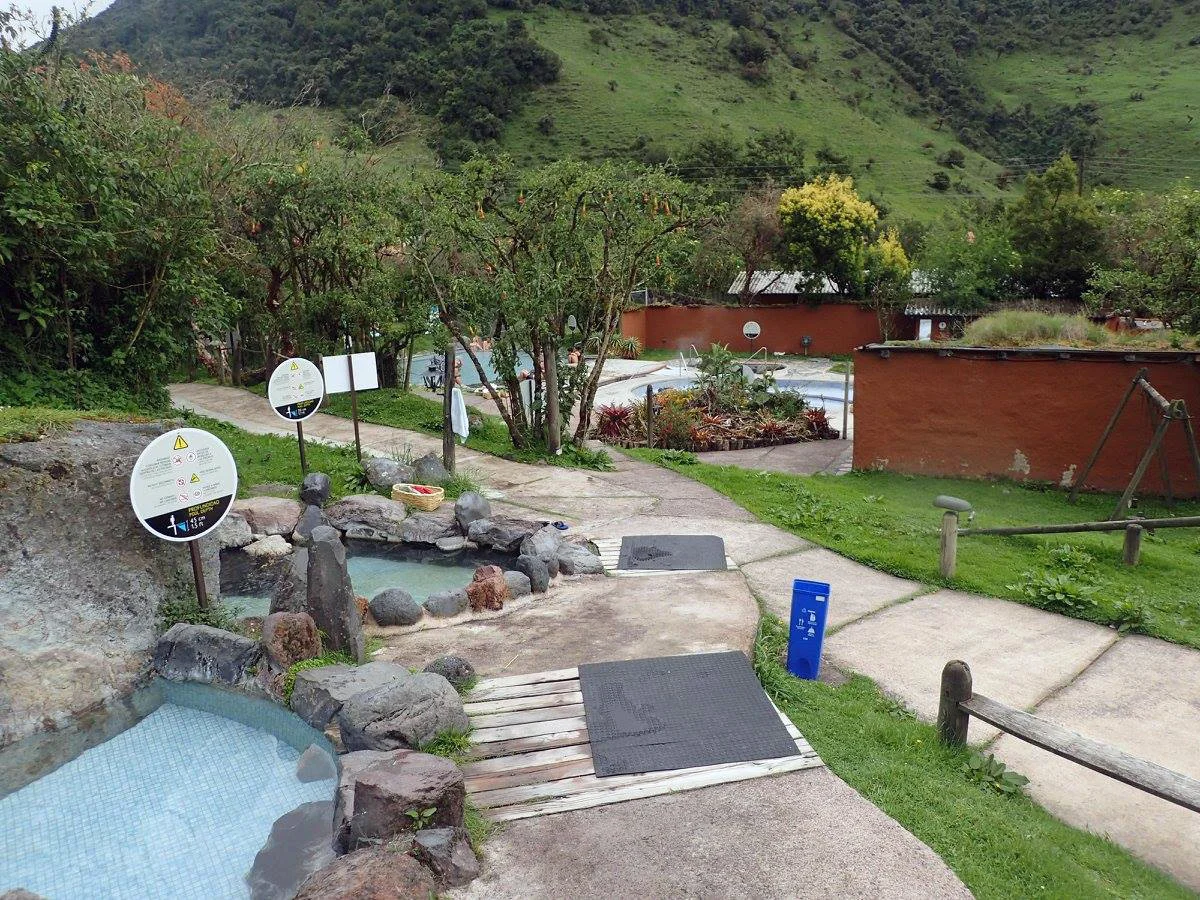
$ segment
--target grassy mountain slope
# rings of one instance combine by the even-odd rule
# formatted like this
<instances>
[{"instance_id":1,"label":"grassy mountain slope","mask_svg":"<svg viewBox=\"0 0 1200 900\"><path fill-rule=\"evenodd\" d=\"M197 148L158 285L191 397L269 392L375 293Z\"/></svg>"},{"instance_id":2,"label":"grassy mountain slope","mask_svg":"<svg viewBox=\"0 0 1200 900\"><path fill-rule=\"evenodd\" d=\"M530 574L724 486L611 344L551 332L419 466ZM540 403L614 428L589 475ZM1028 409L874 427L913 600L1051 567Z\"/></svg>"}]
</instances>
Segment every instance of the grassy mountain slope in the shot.
<instances>
[{"instance_id":1,"label":"grassy mountain slope","mask_svg":"<svg viewBox=\"0 0 1200 900\"><path fill-rule=\"evenodd\" d=\"M1101 139L1095 159L1085 164L1085 179L1092 183L1110 183L1126 187L1153 189L1165 187L1185 177L1200 179L1200 39L1194 46L1188 42L1200 37L1200 8L1176 12L1170 24L1151 37L1123 36L1104 38L1084 47L1020 52L997 59L978 58L975 68L979 80L994 96L1009 105L1028 102L1037 107L1083 100L1098 103L1101 116Z\"/></svg>"},{"instance_id":2,"label":"grassy mountain slope","mask_svg":"<svg viewBox=\"0 0 1200 900\"><path fill-rule=\"evenodd\" d=\"M527 29L539 43L555 52L563 62L559 82L538 89L505 131L500 144L518 158L531 163L567 154L598 155L630 153L644 141L660 151L675 152L702 137L725 134L739 143L757 133L786 125L805 139L810 165L815 151L824 146L848 157L860 188L886 204L897 215L927 218L962 195L954 189L940 194L925 183L939 167L933 158L951 148L963 149L968 163L952 177L967 192L989 196L999 193L992 182L1000 166L962 147L948 130L935 130L933 119L910 116L906 109L919 100L883 62L825 22L812 24L812 39L796 38L796 49L815 58L807 70L793 68L780 59L771 60L772 81L758 86L741 78L727 47L732 30L722 22L705 23L707 33L697 36L657 24L648 16L596 19L577 13L542 8L526 16ZM548 115L554 122L549 136L540 132L537 123ZM590 31L601 28L606 44L593 40Z\"/></svg>"}]
</instances>

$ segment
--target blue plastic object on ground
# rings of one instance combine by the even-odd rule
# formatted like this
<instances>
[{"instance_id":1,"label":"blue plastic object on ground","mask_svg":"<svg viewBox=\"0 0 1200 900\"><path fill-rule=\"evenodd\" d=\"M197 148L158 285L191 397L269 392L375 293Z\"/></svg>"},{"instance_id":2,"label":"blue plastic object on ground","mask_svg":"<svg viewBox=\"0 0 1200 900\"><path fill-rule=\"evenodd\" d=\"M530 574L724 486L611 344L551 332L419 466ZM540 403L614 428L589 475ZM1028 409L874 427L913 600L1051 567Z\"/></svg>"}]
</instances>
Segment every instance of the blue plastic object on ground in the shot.
<instances>
[{"instance_id":1,"label":"blue plastic object on ground","mask_svg":"<svg viewBox=\"0 0 1200 900\"><path fill-rule=\"evenodd\" d=\"M796 579L793 584L793 592L789 632L787 667L789 673L797 677L812 680L818 677L828 606L830 587L828 583Z\"/></svg>"}]
</instances>

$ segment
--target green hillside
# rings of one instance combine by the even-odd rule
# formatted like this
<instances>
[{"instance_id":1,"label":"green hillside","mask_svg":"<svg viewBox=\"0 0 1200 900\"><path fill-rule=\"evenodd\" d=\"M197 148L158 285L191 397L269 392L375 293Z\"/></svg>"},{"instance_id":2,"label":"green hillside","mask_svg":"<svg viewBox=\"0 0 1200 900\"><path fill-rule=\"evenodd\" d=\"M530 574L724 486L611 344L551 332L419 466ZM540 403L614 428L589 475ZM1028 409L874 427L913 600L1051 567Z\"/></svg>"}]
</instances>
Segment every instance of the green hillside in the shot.
<instances>
[{"instance_id":1,"label":"green hillside","mask_svg":"<svg viewBox=\"0 0 1200 900\"><path fill-rule=\"evenodd\" d=\"M214 84L253 109L274 108L288 121L306 119L319 137L379 156L397 169L440 161L453 166L477 149L505 151L529 165L565 156L620 157L681 164L681 174L732 195L759 175L754 159L732 171L720 153L694 149L703 140L735 148L786 128L805 145L804 175L829 169L853 174L861 189L895 218L931 219L963 199L1004 197L1025 173L1042 169L1066 148L1083 160L1086 183L1155 188L1200 171L1200 3L1195 0L955 0L717 0L709 6L682 0L577 0L564 4L527 0L449 0L436 6L416 0L280 0L264 7L249 0L118 0L112 7L68 34L73 47L126 52L147 70L211 97ZM395 142L364 148L346 128L383 95L400 104L411 127Z\"/></svg>"},{"instance_id":2,"label":"green hillside","mask_svg":"<svg viewBox=\"0 0 1200 900\"><path fill-rule=\"evenodd\" d=\"M525 18L530 35L561 58L562 70L558 82L539 88L506 129L500 144L515 156L531 163L570 154L593 156L640 153L645 145L673 154L701 138L724 135L739 143L752 135L782 127L793 129L805 142L810 166L816 150L827 147L849 158L850 168L863 190L901 216L925 216L968 193L998 195L993 182L1000 166L962 146L947 129L935 130L933 118L913 117L905 109L920 102L914 91L896 80L892 69L826 22L814 23L807 42L796 29L795 49L814 58L806 70L773 61L771 81L760 85L743 80L727 47L733 30L726 23L705 23L706 33L696 36L662 25L645 16L598 19L564 11L541 9ZM955 187L940 193L925 184L940 168L934 158L952 147L965 151L966 166L953 172ZM545 116L553 120L547 136L538 129Z\"/></svg>"},{"instance_id":3,"label":"green hillside","mask_svg":"<svg viewBox=\"0 0 1200 900\"><path fill-rule=\"evenodd\" d=\"M1101 138L1092 160L1084 162L1087 182L1149 189L1166 187L1184 177L1200 179L1200 6L1188 12L1177 12L1170 24L1151 37L1123 36L1102 39L1085 47L1020 52L997 59L979 59L975 65L978 78L996 98L1011 106L1026 102L1039 107L1084 100L1097 103L1101 117ZM1027 162L1039 165L1045 161L1035 158Z\"/></svg>"}]
</instances>

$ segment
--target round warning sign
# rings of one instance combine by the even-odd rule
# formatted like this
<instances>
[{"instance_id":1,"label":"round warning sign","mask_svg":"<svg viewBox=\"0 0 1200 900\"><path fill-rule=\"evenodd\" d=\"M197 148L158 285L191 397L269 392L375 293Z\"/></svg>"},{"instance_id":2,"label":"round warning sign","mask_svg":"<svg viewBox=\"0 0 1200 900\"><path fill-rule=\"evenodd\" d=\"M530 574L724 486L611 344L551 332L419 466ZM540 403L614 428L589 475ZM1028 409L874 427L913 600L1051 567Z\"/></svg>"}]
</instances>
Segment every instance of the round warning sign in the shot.
<instances>
[{"instance_id":1,"label":"round warning sign","mask_svg":"<svg viewBox=\"0 0 1200 900\"><path fill-rule=\"evenodd\" d=\"M280 417L288 421L298 421L308 418L317 412L324 394L324 382L320 371L315 364L305 358L291 358L280 364L272 374L268 384L268 398L271 406Z\"/></svg>"},{"instance_id":2,"label":"round warning sign","mask_svg":"<svg viewBox=\"0 0 1200 900\"><path fill-rule=\"evenodd\" d=\"M130 481L130 498L132 506L142 525L155 536L171 541L182 542L193 540L212 530L225 518L236 495L238 482L236 466L230 451L220 439L205 431L193 428L184 428L171 431L154 439L141 453L133 469Z\"/></svg>"}]
</instances>

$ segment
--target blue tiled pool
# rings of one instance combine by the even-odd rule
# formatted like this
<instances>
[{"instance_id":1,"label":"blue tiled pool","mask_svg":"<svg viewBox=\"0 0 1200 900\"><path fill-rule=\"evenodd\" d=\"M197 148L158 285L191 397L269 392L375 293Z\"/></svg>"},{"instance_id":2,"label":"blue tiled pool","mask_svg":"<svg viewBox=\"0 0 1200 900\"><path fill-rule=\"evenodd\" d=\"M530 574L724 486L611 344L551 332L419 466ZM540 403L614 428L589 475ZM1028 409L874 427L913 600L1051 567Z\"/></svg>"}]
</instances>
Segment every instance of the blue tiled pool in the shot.
<instances>
[{"instance_id":1,"label":"blue tiled pool","mask_svg":"<svg viewBox=\"0 0 1200 900\"><path fill-rule=\"evenodd\" d=\"M164 702L133 727L88 751L47 775L0 800L0 893L20 887L54 900L161 900L250 898L246 878L276 819L306 802L331 800L336 779L301 782L296 775L301 750L314 743L329 754L324 737L275 704L195 685L165 685Z\"/></svg>"},{"instance_id":2,"label":"blue tiled pool","mask_svg":"<svg viewBox=\"0 0 1200 900\"><path fill-rule=\"evenodd\" d=\"M430 354L414 355L410 376L410 383L417 385L423 384L430 362L435 362L439 373L441 358ZM462 363L462 379L465 386L474 387L483 384L482 374L464 350L457 352L457 357ZM484 373L492 383L496 384L496 373L491 363L492 351L475 351ZM521 353L518 357L517 371L532 369L532 358L527 354Z\"/></svg>"}]
</instances>

